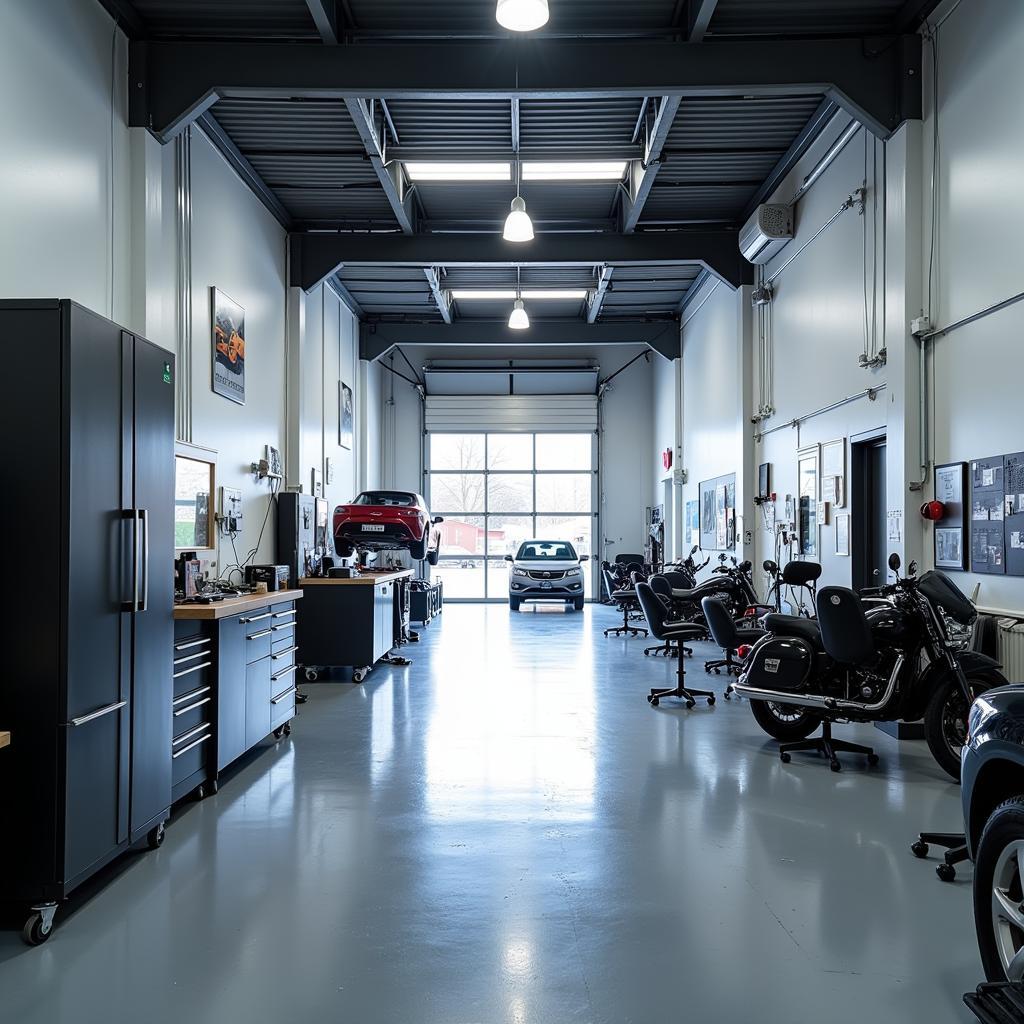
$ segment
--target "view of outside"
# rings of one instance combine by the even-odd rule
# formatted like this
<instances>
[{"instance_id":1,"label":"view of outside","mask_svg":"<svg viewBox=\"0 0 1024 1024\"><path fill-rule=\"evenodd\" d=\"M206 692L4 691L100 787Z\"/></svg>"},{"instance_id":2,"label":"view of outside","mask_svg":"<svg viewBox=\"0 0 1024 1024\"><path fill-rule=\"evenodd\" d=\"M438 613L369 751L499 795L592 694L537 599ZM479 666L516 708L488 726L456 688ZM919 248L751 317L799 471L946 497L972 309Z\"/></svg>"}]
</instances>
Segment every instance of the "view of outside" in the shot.
<instances>
[{"instance_id":1,"label":"view of outside","mask_svg":"<svg viewBox=\"0 0 1024 1024\"><path fill-rule=\"evenodd\" d=\"M440 562L433 574L444 580L446 598L507 599L508 589L506 554L514 554L522 542L536 537L571 542L581 556L592 554L593 510L593 437L589 434L430 434L429 479L431 513L443 516Z\"/></svg>"},{"instance_id":2,"label":"view of outside","mask_svg":"<svg viewBox=\"0 0 1024 1024\"><path fill-rule=\"evenodd\" d=\"M204 548L208 546L211 480L211 464L177 455L176 460L175 500L175 548Z\"/></svg>"}]
</instances>

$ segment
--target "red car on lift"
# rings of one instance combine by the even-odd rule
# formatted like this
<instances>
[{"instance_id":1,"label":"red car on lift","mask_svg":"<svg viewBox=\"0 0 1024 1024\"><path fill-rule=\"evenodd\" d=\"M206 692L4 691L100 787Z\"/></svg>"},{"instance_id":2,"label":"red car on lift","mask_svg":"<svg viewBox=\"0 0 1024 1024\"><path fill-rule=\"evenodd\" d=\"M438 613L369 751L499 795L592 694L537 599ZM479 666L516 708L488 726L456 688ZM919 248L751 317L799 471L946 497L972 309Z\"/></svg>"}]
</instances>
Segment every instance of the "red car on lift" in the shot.
<instances>
[{"instance_id":1,"label":"red car on lift","mask_svg":"<svg viewBox=\"0 0 1024 1024\"><path fill-rule=\"evenodd\" d=\"M440 531L437 527L443 520L443 516L432 519L423 497L417 493L388 490L374 490L361 493L350 503L338 506L334 512L333 525L336 550L341 557L351 557L357 549L373 551L397 549L407 549L415 561L426 559L432 566L437 564L440 545Z\"/></svg>"}]
</instances>

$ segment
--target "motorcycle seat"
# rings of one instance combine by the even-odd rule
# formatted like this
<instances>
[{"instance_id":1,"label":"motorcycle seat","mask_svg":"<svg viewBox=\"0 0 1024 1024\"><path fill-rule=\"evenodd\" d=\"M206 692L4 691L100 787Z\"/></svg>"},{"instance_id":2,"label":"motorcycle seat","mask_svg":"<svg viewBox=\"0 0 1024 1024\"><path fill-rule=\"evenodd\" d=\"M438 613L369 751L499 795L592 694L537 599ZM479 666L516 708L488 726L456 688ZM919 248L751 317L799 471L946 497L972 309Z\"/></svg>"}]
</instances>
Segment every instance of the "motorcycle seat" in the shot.
<instances>
[{"instance_id":1,"label":"motorcycle seat","mask_svg":"<svg viewBox=\"0 0 1024 1024\"><path fill-rule=\"evenodd\" d=\"M796 616L779 613L769 613L764 617L763 622L766 631L778 636L796 637L804 640L811 644L815 649L821 651L823 647L820 630L817 622L800 616Z\"/></svg>"},{"instance_id":2,"label":"motorcycle seat","mask_svg":"<svg viewBox=\"0 0 1024 1024\"><path fill-rule=\"evenodd\" d=\"M694 588L673 588L672 593L673 599L681 601L699 601L701 597L706 596L708 592L706 585L699 585Z\"/></svg>"}]
</instances>

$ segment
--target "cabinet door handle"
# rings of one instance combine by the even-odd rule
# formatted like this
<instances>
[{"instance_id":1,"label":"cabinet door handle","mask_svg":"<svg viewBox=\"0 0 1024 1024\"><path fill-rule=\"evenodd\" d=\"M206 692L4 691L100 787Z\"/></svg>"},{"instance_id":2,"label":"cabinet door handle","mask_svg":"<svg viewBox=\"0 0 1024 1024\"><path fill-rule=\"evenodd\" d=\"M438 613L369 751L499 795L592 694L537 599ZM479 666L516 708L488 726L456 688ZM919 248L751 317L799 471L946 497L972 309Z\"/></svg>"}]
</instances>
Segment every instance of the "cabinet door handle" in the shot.
<instances>
[{"instance_id":1,"label":"cabinet door handle","mask_svg":"<svg viewBox=\"0 0 1024 1024\"><path fill-rule=\"evenodd\" d=\"M297 666L293 665L272 676L272 681L276 681L291 674L297 673Z\"/></svg>"},{"instance_id":2,"label":"cabinet door handle","mask_svg":"<svg viewBox=\"0 0 1024 1024\"><path fill-rule=\"evenodd\" d=\"M176 707L181 704L197 698L206 693L210 692L211 688L210 686L206 686L179 697L172 702L172 706Z\"/></svg>"},{"instance_id":3,"label":"cabinet door handle","mask_svg":"<svg viewBox=\"0 0 1024 1024\"><path fill-rule=\"evenodd\" d=\"M196 736L210 729L210 723L204 723L181 736L172 740L172 749L186 742Z\"/></svg>"},{"instance_id":4,"label":"cabinet door handle","mask_svg":"<svg viewBox=\"0 0 1024 1024\"><path fill-rule=\"evenodd\" d=\"M149 561L150 555L149 532L149 514L147 509L139 509L138 513L142 531L143 552L142 557L142 597L137 611L144 612L148 609L149 586Z\"/></svg>"},{"instance_id":5,"label":"cabinet door handle","mask_svg":"<svg viewBox=\"0 0 1024 1024\"><path fill-rule=\"evenodd\" d=\"M279 703L296 691L296 687L293 686L288 689L271 700L271 703L275 705Z\"/></svg>"},{"instance_id":6,"label":"cabinet door handle","mask_svg":"<svg viewBox=\"0 0 1024 1024\"><path fill-rule=\"evenodd\" d=\"M172 759L176 759L192 749L207 741L212 738L211 734L206 734L180 750L172 754Z\"/></svg>"},{"instance_id":7,"label":"cabinet door handle","mask_svg":"<svg viewBox=\"0 0 1024 1024\"><path fill-rule=\"evenodd\" d=\"M81 726L105 716L127 705L127 700L122 700L86 715L71 719L70 725L74 727Z\"/></svg>"},{"instance_id":8,"label":"cabinet door handle","mask_svg":"<svg viewBox=\"0 0 1024 1024\"><path fill-rule=\"evenodd\" d=\"M257 616L242 618L239 621L244 624L248 624L272 617L272 613L268 612Z\"/></svg>"},{"instance_id":9,"label":"cabinet door handle","mask_svg":"<svg viewBox=\"0 0 1024 1024\"><path fill-rule=\"evenodd\" d=\"M273 614L273 618L282 618L284 617L293 616L297 614L296 610L293 609L291 610L275 613Z\"/></svg>"},{"instance_id":10,"label":"cabinet door handle","mask_svg":"<svg viewBox=\"0 0 1024 1024\"><path fill-rule=\"evenodd\" d=\"M175 711L173 713L175 717L179 717L192 711L193 711L211 701L212 697L206 697L193 704Z\"/></svg>"},{"instance_id":11,"label":"cabinet door handle","mask_svg":"<svg viewBox=\"0 0 1024 1024\"><path fill-rule=\"evenodd\" d=\"M202 651L194 654L179 657L174 659L174 666L177 667L202 658L209 656L210 652L208 651Z\"/></svg>"},{"instance_id":12,"label":"cabinet door handle","mask_svg":"<svg viewBox=\"0 0 1024 1024\"><path fill-rule=\"evenodd\" d=\"M295 622L287 622L289 623L284 623L271 627L273 631L277 632L278 631L293 629L295 628Z\"/></svg>"},{"instance_id":13,"label":"cabinet door handle","mask_svg":"<svg viewBox=\"0 0 1024 1024\"><path fill-rule=\"evenodd\" d=\"M201 664L193 666L189 668L173 674L172 678L176 679L198 671L213 664L209 661L208 661Z\"/></svg>"},{"instance_id":14,"label":"cabinet door handle","mask_svg":"<svg viewBox=\"0 0 1024 1024\"><path fill-rule=\"evenodd\" d=\"M277 660L293 654L299 649L296 645L286 650L279 652L276 654L272 654L272 660Z\"/></svg>"},{"instance_id":15,"label":"cabinet door handle","mask_svg":"<svg viewBox=\"0 0 1024 1024\"><path fill-rule=\"evenodd\" d=\"M260 639L267 636L271 635L273 629L266 629L247 636L247 639L250 640Z\"/></svg>"},{"instance_id":16,"label":"cabinet door handle","mask_svg":"<svg viewBox=\"0 0 1024 1024\"><path fill-rule=\"evenodd\" d=\"M174 646L175 651L183 651L191 648L208 644L212 641L210 637L201 639L177 645Z\"/></svg>"}]
</instances>

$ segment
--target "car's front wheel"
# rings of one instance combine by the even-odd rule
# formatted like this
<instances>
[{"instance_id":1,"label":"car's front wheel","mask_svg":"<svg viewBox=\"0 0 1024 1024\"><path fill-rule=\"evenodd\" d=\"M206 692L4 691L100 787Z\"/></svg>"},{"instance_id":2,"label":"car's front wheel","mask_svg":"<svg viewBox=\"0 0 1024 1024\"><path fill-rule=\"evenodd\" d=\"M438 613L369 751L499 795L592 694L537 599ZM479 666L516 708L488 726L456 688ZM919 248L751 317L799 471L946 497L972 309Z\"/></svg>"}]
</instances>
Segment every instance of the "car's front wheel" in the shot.
<instances>
[{"instance_id":1,"label":"car's front wheel","mask_svg":"<svg viewBox=\"0 0 1024 1024\"><path fill-rule=\"evenodd\" d=\"M1024 796L1016 796L1001 803L987 820L976 852L973 889L975 919L979 949L987 980L995 982L1021 982L1024 978L1024 836Z\"/></svg>"},{"instance_id":2,"label":"car's front wheel","mask_svg":"<svg viewBox=\"0 0 1024 1024\"><path fill-rule=\"evenodd\" d=\"M585 598L577 598L573 601L574 609L578 612L584 610L585 604Z\"/></svg>"},{"instance_id":3,"label":"car's front wheel","mask_svg":"<svg viewBox=\"0 0 1024 1024\"><path fill-rule=\"evenodd\" d=\"M521 599L517 597L509 597L509 606L511 611L519 611L521 606Z\"/></svg>"}]
</instances>

